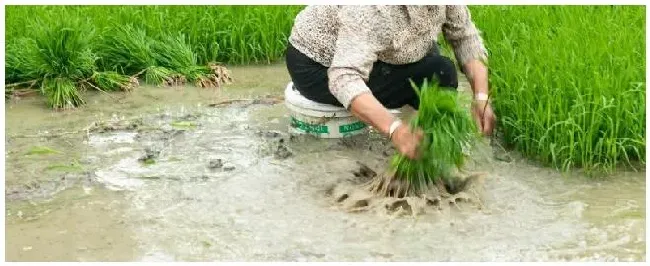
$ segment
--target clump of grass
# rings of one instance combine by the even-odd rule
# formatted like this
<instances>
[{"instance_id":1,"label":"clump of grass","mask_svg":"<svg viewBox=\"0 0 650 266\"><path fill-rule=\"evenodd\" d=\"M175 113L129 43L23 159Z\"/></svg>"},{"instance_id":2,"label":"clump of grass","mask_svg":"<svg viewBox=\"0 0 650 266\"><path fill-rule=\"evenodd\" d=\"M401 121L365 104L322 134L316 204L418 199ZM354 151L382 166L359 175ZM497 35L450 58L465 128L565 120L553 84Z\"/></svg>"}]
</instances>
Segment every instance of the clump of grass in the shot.
<instances>
[{"instance_id":1,"label":"clump of grass","mask_svg":"<svg viewBox=\"0 0 650 266\"><path fill-rule=\"evenodd\" d=\"M421 128L424 132L424 138L421 144L421 157L413 160L399 154L394 155L391 164L390 174L380 175L370 185L371 191L384 195L400 197L411 195L420 196L433 186L438 187L445 186L453 189L456 184L455 170L459 169L464 165L466 154L479 138L479 134L475 124L467 110L460 105L460 96L455 90L438 87L437 83L430 83L425 81L419 89L420 107L417 116L411 120L410 126Z\"/></svg>"},{"instance_id":2,"label":"clump of grass","mask_svg":"<svg viewBox=\"0 0 650 266\"><path fill-rule=\"evenodd\" d=\"M40 83L41 92L46 96L48 105L55 109L69 109L84 104L79 92L85 80L89 79L95 73L97 57L92 50L94 31L91 27L80 25L81 21L77 19L56 21L37 21L28 26L32 34L31 39L22 39L13 45L23 44L23 47L11 46L16 50L23 49L8 58L11 58L7 63L13 76L18 79L34 79L34 83Z\"/></svg>"},{"instance_id":3,"label":"clump of grass","mask_svg":"<svg viewBox=\"0 0 650 266\"><path fill-rule=\"evenodd\" d=\"M145 79L145 82L150 84L157 85L169 85L174 84L174 72L166 68L159 66L150 66L143 70Z\"/></svg>"},{"instance_id":4,"label":"clump of grass","mask_svg":"<svg viewBox=\"0 0 650 266\"><path fill-rule=\"evenodd\" d=\"M224 67L213 63L204 66L198 65L198 60L197 56L193 51L184 34L180 33L176 35L169 35L154 43L154 49L156 60L160 65L172 70L176 73L173 80L175 84L182 84L186 82L192 83L198 87L220 87L222 83L227 83L231 81L230 75Z\"/></svg>"},{"instance_id":5,"label":"clump of grass","mask_svg":"<svg viewBox=\"0 0 650 266\"><path fill-rule=\"evenodd\" d=\"M645 104L645 6L493 6L489 7L472 7L472 14L477 26L483 33L490 55L489 69L493 103L504 143L531 158L565 171L579 166L591 174L613 172L619 164L631 165L638 160L645 165Z\"/></svg>"},{"instance_id":6,"label":"clump of grass","mask_svg":"<svg viewBox=\"0 0 650 266\"><path fill-rule=\"evenodd\" d=\"M162 38L161 40L154 42L153 49L156 60L160 65L172 70L177 73L175 83L182 85L185 81L194 82L203 78L207 78L208 70L206 67L197 66L197 58L190 45L185 40L184 34L178 34L176 35L168 35Z\"/></svg>"},{"instance_id":7,"label":"clump of grass","mask_svg":"<svg viewBox=\"0 0 650 266\"><path fill-rule=\"evenodd\" d=\"M15 83L38 78L38 75L29 69L34 66L30 60L30 52L36 51L35 42L31 39L22 37L7 43L6 45L5 66L5 83Z\"/></svg>"},{"instance_id":8,"label":"clump of grass","mask_svg":"<svg viewBox=\"0 0 650 266\"><path fill-rule=\"evenodd\" d=\"M85 103L79 94L79 92L73 81L68 78L60 78L47 78L42 81L41 90L43 94L47 96L47 105L54 109L72 109Z\"/></svg>"},{"instance_id":9,"label":"clump of grass","mask_svg":"<svg viewBox=\"0 0 650 266\"><path fill-rule=\"evenodd\" d=\"M186 40L186 36L182 33L161 35L157 40L147 34L147 30L130 25L124 26L119 25L112 34L107 36L101 41L99 50L102 57L101 64L112 69L119 70L124 73L136 73L135 76L144 75L145 82L155 85L178 86L190 82L199 87L217 87L216 77L209 66L199 66L197 56Z\"/></svg>"},{"instance_id":10,"label":"clump of grass","mask_svg":"<svg viewBox=\"0 0 650 266\"><path fill-rule=\"evenodd\" d=\"M63 22L50 26L40 25L34 25L33 28L36 32L34 40L38 50L32 53L33 66L40 76L56 78L65 78L73 80L79 80L91 76L94 70L96 57L91 49L91 42L94 31L90 28L77 25L73 27Z\"/></svg>"},{"instance_id":11,"label":"clump of grass","mask_svg":"<svg viewBox=\"0 0 650 266\"><path fill-rule=\"evenodd\" d=\"M98 48L98 52L101 57L100 63L104 68L118 70L123 73L136 73L136 76L144 73L145 82L154 85L162 85L171 82L174 72L165 67L158 64L155 53L154 48L156 41L149 37L144 29L137 28L130 24L125 25L118 25L111 27L110 34L105 34L99 42Z\"/></svg>"},{"instance_id":12,"label":"clump of grass","mask_svg":"<svg viewBox=\"0 0 650 266\"><path fill-rule=\"evenodd\" d=\"M93 83L98 87L104 90L113 91L117 91L121 90L124 91L130 91L139 84L136 78L123 75L113 71L106 71L104 72L95 72L91 78Z\"/></svg>"},{"instance_id":13,"label":"clump of grass","mask_svg":"<svg viewBox=\"0 0 650 266\"><path fill-rule=\"evenodd\" d=\"M38 83L39 75L34 71L33 62L33 57L30 53L37 50L34 41L31 39L23 37L7 43L5 47L6 51L5 60L5 99L10 99L14 94L17 89L27 87L27 89L38 89L38 86L33 86Z\"/></svg>"}]
</instances>

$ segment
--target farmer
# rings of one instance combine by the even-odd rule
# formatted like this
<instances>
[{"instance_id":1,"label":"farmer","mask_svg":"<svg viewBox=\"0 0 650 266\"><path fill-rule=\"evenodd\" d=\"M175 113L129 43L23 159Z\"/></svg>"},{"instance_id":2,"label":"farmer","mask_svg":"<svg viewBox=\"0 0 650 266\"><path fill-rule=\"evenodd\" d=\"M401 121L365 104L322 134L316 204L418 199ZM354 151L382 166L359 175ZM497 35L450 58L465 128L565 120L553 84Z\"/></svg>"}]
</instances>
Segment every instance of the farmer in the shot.
<instances>
[{"instance_id":1,"label":"farmer","mask_svg":"<svg viewBox=\"0 0 650 266\"><path fill-rule=\"evenodd\" d=\"M440 85L456 89L458 85L457 72L453 62L438 53L437 40L440 31L452 46L457 60L471 85L474 95L472 114L482 133L488 135L492 132L495 116L487 99L488 87L487 69L483 62L488 58L479 33L472 21L468 8L464 6L308 6L297 15L289 40L286 56L287 67L295 87L303 96L312 101L344 107L359 119L375 128L388 137L400 152L410 158L417 158L417 148L423 136L420 129L412 130L387 110L409 105L418 110L419 102L409 80L413 80L418 86L425 79L437 78Z\"/></svg>"}]
</instances>

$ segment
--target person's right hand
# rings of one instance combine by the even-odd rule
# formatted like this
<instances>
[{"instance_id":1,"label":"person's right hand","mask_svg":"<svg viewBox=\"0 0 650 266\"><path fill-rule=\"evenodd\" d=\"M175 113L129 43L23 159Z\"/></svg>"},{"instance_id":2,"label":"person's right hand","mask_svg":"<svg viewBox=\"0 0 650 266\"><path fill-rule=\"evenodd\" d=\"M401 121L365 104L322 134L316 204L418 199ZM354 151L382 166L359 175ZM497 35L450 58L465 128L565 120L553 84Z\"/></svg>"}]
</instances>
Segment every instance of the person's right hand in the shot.
<instances>
[{"instance_id":1,"label":"person's right hand","mask_svg":"<svg viewBox=\"0 0 650 266\"><path fill-rule=\"evenodd\" d=\"M417 159L419 156L419 146L422 140L424 135L422 130L418 128L416 130L412 131L410 127L405 124L401 124L395 131L392 136L391 140L401 154L411 159Z\"/></svg>"}]
</instances>

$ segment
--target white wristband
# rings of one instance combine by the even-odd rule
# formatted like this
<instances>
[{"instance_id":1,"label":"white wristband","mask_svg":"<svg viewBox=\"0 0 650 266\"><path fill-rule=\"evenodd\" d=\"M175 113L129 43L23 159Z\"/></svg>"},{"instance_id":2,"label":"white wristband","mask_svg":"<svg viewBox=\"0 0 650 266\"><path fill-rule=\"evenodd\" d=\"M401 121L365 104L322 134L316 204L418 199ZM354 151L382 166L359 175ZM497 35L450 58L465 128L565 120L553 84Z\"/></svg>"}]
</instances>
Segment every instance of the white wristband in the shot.
<instances>
[{"instance_id":1,"label":"white wristband","mask_svg":"<svg viewBox=\"0 0 650 266\"><path fill-rule=\"evenodd\" d=\"M487 101L489 97L488 98L488 94L481 92L480 92L475 95L475 100L483 101Z\"/></svg>"},{"instance_id":2,"label":"white wristband","mask_svg":"<svg viewBox=\"0 0 650 266\"><path fill-rule=\"evenodd\" d=\"M397 120L393 121L390 126L389 129L389 139L393 140L392 139L393 134L396 130L402 123L402 121L398 119Z\"/></svg>"}]
</instances>

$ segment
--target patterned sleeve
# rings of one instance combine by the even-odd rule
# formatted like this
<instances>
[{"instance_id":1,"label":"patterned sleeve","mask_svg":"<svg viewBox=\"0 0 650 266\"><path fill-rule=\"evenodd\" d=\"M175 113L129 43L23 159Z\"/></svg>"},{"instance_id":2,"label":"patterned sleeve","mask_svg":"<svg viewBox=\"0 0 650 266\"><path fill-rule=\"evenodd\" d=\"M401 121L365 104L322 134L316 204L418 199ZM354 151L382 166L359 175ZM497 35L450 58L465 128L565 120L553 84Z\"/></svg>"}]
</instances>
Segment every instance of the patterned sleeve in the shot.
<instances>
[{"instance_id":1,"label":"patterned sleeve","mask_svg":"<svg viewBox=\"0 0 650 266\"><path fill-rule=\"evenodd\" d=\"M339 24L338 37L336 42L335 52L328 73L330 91L341 104L347 109L354 98L362 93L370 90L364 82L368 80L373 64L377 59L377 54L384 49L389 41L386 35L387 30L383 18L377 9L371 6L344 6L339 12Z\"/></svg>"},{"instance_id":2,"label":"patterned sleeve","mask_svg":"<svg viewBox=\"0 0 650 266\"><path fill-rule=\"evenodd\" d=\"M487 52L484 46L483 41L478 30L473 23L469 9L465 6L447 6L446 13L447 20L443 25L443 33L446 40L452 45L457 61L461 66L471 60L476 59L484 61L487 61Z\"/></svg>"}]
</instances>

